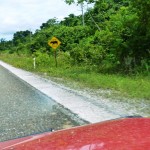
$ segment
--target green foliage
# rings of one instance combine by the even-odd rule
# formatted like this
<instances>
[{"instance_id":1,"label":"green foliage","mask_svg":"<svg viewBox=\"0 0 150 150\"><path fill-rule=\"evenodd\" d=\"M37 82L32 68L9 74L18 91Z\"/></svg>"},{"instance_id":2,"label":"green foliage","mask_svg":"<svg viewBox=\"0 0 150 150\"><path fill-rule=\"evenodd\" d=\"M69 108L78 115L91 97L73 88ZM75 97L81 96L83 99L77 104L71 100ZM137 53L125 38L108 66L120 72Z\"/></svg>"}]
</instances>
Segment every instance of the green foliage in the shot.
<instances>
[{"instance_id":1,"label":"green foliage","mask_svg":"<svg viewBox=\"0 0 150 150\"><path fill-rule=\"evenodd\" d=\"M79 4L84 2L89 3L94 3L94 7L90 9L85 12L85 26L81 26L82 19L81 15L77 16L71 14L62 21L58 22L56 18L49 19L47 22L42 24L39 30L38 30L33 34L29 31L18 31L15 33L12 41L6 41L3 39L1 39L0 44L0 51L8 50L10 54L15 53L19 55L25 54L27 55L38 54L38 65L47 66L46 62L52 57L53 58L54 53L52 48L47 44L50 39L54 36L58 38L61 42L60 46L57 53L57 57L62 61L61 65L65 64L80 65L80 66L85 65L89 68L94 68L102 72L107 72L108 70L112 72L117 72L128 73L130 74L142 72L145 74L149 74L150 64L149 58L150 54L150 46L149 42L150 36L150 0L145 1L139 0L94 0L66 0L67 4L75 3ZM46 61L44 63L44 57Z\"/></svg>"},{"instance_id":2,"label":"green foliage","mask_svg":"<svg viewBox=\"0 0 150 150\"><path fill-rule=\"evenodd\" d=\"M150 6L150 0L145 1L139 0L138 1L133 0L131 3L131 7L135 8L133 9L137 14L138 18L137 23L137 28L134 29L134 36L130 41L130 47L132 47L133 51L133 53L136 58L137 63L141 65L144 58L146 60L149 65L150 47L149 43L150 35L150 10L149 12Z\"/></svg>"},{"instance_id":3,"label":"green foliage","mask_svg":"<svg viewBox=\"0 0 150 150\"><path fill-rule=\"evenodd\" d=\"M106 22L107 26L108 27L104 30L101 33L104 38L102 38L101 43L102 44L104 45L105 49L107 49L109 53L115 55L117 61L121 62L120 63L125 65L125 61L126 57L130 56L133 57L132 54L132 50L129 45L129 41L133 36L134 28L136 28L137 24L137 17L135 14L131 14L131 12L129 12L128 8L124 7L121 7L117 14L115 14L111 16L109 21Z\"/></svg>"},{"instance_id":4,"label":"green foliage","mask_svg":"<svg viewBox=\"0 0 150 150\"><path fill-rule=\"evenodd\" d=\"M46 67L50 65L51 63L49 55L45 53L38 52L37 51L34 55L36 59L36 66L39 67L44 67L42 66Z\"/></svg>"},{"instance_id":5,"label":"green foliage","mask_svg":"<svg viewBox=\"0 0 150 150\"><path fill-rule=\"evenodd\" d=\"M78 45L73 49L70 51L70 55L73 59L73 63L75 64L79 64L81 65L83 63L87 65L100 65L103 59L104 55L104 48L103 50L102 46L96 46L93 44L85 44L85 46L83 42L82 44Z\"/></svg>"},{"instance_id":6,"label":"green foliage","mask_svg":"<svg viewBox=\"0 0 150 150\"><path fill-rule=\"evenodd\" d=\"M54 19L50 19L45 23L43 23L40 27L40 29L50 28L50 27L58 25L58 22L56 18L52 18Z\"/></svg>"},{"instance_id":7,"label":"green foliage","mask_svg":"<svg viewBox=\"0 0 150 150\"><path fill-rule=\"evenodd\" d=\"M69 16L64 18L64 20L59 23L64 26L68 26L72 27L81 25L82 24L81 19L81 17L79 16L75 16L74 14L70 14Z\"/></svg>"},{"instance_id":8,"label":"green foliage","mask_svg":"<svg viewBox=\"0 0 150 150\"><path fill-rule=\"evenodd\" d=\"M89 36L91 31L90 32L90 28L86 26L85 27L81 26L70 27L62 26L58 28L59 29L54 32L53 31L53 35L57 37L61 42L60 49L63 51L70 51L73 47L74 45L79 44L80 41L85 38Z\"/></svg>"},{"instance_id":9,"label":"green foliage","mask_svg":"<svg viewBox=\"0 0 150 150\"><path fill-rule=\"evenodd\" d=\"M59 52L57 57L58 63L59 68L60 67L63 66L70 67L71 61L70 53L68 52L61 52L63 51Z\"/></svg>"},{"instance_id":10,"label":"green foliage","mask_svg":"<svg viewBox=\"0 0 150 150\"><path fill-rule=\"evenodd\" d=\"M27 30L25 31L19 31L14 34L13 40L13 44L16 46L18 46L18 44L28 42L30 39L30 35L33 34L29 31Z\"/></svg>"},{"instance_id":11,"label":"green foliage","mask_svg":"<svg viewBox=\"0 0 150 150\"><path fill-rule=\"evenodd\" d=\"M6 46L7 42L6 43L5 39L1 38L3 39L0 39L0 51L2 51L6 50Z\"/></svg>"}]
</instances>

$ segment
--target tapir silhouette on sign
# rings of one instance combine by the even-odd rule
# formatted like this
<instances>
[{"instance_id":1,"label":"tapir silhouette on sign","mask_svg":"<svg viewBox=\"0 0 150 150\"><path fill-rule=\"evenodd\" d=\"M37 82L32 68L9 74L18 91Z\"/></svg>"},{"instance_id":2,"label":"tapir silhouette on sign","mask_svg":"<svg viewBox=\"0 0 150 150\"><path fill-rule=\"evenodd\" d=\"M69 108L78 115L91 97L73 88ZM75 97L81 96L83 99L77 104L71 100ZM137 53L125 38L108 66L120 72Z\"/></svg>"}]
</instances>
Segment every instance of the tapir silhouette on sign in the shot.
<instances>
[{"instance_id":1,"label":"tapir silhouette on sign","mask_svg":"<svg viewBox=\"0 0 150 150\"><path fill-rule=\"evenodd\" d=\"M49 43L54 44L58 44L58 42L56 41L52 41Z\"/></svg>"}]
</instances>

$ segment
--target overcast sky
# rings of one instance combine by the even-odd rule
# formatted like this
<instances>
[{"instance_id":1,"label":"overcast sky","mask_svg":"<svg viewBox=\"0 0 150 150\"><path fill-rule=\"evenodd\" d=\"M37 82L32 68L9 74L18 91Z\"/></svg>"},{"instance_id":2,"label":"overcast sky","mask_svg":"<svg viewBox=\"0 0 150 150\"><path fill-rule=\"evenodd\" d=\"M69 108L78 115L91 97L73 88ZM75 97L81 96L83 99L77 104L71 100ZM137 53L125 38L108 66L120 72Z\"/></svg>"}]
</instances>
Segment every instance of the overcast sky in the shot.
<instances>
[{"instance_id":1,"label":"overcast sky","mask_svg":"<svg viewBox=\"0 0 150 150\"><path fill-rule=\"evenodd\" d=\"M3 38L6 40L12 39L14 33L17 31L32 30L33 32L40 27L42 23L46 22L47 20L55 17L61 20L65 17L66 17L70 14L73 13L76 15L82 14L81 13L81 8L75 5L68 5L63 1L65 0L0 0L0 39Z\"/></svg>"}]
</instances>

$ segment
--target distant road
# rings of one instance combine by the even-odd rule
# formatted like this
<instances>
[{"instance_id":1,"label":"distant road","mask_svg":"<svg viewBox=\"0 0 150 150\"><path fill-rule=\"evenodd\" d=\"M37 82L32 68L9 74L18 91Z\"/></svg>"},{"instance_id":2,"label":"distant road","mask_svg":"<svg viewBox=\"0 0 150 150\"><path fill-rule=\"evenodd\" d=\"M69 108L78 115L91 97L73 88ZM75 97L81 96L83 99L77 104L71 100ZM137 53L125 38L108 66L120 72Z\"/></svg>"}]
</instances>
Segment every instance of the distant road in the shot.
<instances>
[{"instance_id":1,"label":"distant road","mask_svg":"<svg viewBox=\"0 0 150 150\"><path fill-rule=\"evenodd\" d=\"M63 112L63 110L61 106L57 104L49 98L42 94L26 83L21 80L17 77L1 66L0 67L0 141L2 141L15 138L33 134L48 131L52 128L56 130L71 126L79 125L80 124L76 122L71 119L66 115Z\"/></svg>"}]
</instances>

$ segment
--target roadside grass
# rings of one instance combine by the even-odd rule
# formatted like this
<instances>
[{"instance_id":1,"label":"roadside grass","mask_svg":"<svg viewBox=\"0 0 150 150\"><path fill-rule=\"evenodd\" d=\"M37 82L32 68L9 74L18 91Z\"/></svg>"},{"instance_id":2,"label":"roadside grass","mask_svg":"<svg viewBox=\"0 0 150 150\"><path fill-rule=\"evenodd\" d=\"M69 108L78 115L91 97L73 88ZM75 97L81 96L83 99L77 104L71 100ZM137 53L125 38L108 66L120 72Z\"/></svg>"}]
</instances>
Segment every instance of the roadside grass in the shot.
<instances>
[{"instance_id":1,"label":"roadside grass","mask_svg":"<svg viewBox=\"0 0 150 150\"><path fill-rule=\"evenodd\" d=\"M146 99L150 99L150 91L149 93L150 87L150 80L148 77L138 76L132 77L119 75L111 74L103 74L92 72L79 72L81 71L82 71L82 68L80 68L80 71L79 70L79 68L75 68L71 69L66 69L65 71L61 69L59 70L55 70L54 72L50 72L49 75L51 76L62 77L66 79L73 80L79 83L81 85L79 86L88 87L94 89L101 89L117 91L117 94L119 94L119 96L122 96L130 98ZM75 73L76 72L78 73Z\"/></svg>"},{"instance_id":2,"label":"roadside grass","mask_svg":"<svg viewBox=\"0 0 150 150\"><path fill-rule=\"evenodd\" d=\"M103 74L88 70L85 66L72 66L61 62L59 66L59 62L57 67L56 69L54 60L51 60L54 58L51 58L50 64L46 64L41 66L37 66L35 70L33 67L33 61L32 57L29 57L22 55L19 56L14 54L0 54L0 59L16 67L24 69L29 71L38 73L43 74L47 74L48 76L60 78L64 80L64 83L68 81L71 82L75 82L81 87L86 87L94 89L104 89L109 90L116 91L119 96L127 97L128 98L135 98L138 100L142 99L149 100L150 100L150 76L137 75L133 76L124 75L116 74Z\"/></svg>"},{"instance_id":3,"label":"roadside grass","mask_svg":"<svg viewBox=\"0 0 150 150\"><path fill-rule=\"evenodd\" d=\"M0 54L0 60L2 60L7 63L12 65L18 68L20 68L24 69L28 71L33 71L34 67L33 69L33 59L31 57L27 57L23 55L18 55L20 56L13 54Z\"/></svg>"}]
</instances>

